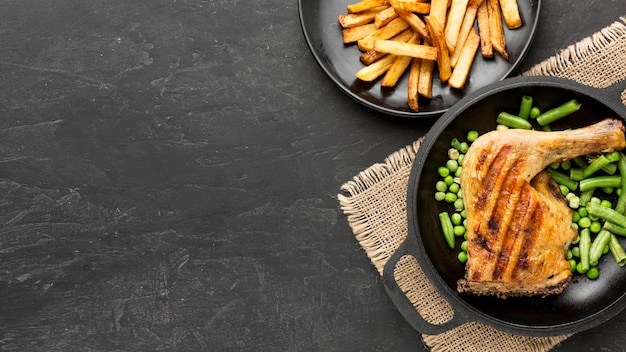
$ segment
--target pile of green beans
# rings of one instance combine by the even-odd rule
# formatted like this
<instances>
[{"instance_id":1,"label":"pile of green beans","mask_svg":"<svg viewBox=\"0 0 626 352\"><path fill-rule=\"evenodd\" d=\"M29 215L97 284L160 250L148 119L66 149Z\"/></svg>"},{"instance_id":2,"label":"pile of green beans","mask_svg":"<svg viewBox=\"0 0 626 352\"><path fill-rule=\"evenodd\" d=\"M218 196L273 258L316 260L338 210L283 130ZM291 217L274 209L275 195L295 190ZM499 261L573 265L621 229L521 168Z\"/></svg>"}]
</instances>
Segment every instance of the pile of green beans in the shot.
<instances>
[{"instance_id":1,"label":"pile of green beans","mask_svg":"<svg viewBox=\"0 0 626 352\"><path fill-rule=\"evenodd\" d=\"M582 156L550 165L547 170L559 186L573 212L572 227L580 233L565 255L570 263L572 272L580 273L593 280L599 277L598 263L604 254L611 253L616 263L620 266L626 265L626 252L618 237L626 237L626 156L621 152L614 152L606 154ZM479 137L478 131L469 131L464 142L454 138L451 142L446 163L438 168L440 178L436 183L435 200L450 204L450 210L439 213L439 218L447 245L452 249L459 248L457 259L464 264L468 258L467 252L466 219L460 180L463 159L472 142ZM502 112L496 118L497 129L540 129L551 131L550 124L580 109L581 105L575 98L542 113L533 103L533 97L523 95L518 113Z\"/></svg>"},{"instance_id":2,"label":"pile of green beans","mask_svg":"<svg viewBox=\"0 0 626 352\"><path fill-rule=\"evenodd\" d=\"M610 252L618 265L623 267L626 263L626 253L617 236L626 236L626 177L622 177L626 172L626 156L620 152L615 152L607 154L590 155L579 157L567 162L555 163L549 167L548 171L559 185L562 193L566 198L570 207L574 210L571 226L579 232L579 237L567 252L567 258L570 262L572 271L584 274L591 279L596 279L599 275L598 264L601 256Z\"/></svg>"}]
</instances>

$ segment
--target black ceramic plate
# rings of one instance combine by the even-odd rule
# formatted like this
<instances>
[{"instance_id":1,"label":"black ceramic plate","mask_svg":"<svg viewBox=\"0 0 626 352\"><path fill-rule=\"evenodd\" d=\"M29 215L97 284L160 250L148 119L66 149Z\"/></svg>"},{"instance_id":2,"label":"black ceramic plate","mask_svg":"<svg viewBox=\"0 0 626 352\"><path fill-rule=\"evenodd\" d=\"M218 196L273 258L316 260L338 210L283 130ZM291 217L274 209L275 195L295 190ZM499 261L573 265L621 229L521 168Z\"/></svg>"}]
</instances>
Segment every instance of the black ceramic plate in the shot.
<instances>
[{"instance_id":1,"label":"black ceramic plate","mask_svg":"<svg viewBox=\"0 0 626 352\"><path fill-rule=\"evenodd\" d=\"M483 59L479 54L473 64L467 83L462 90L450 88L447 84L441 84L436 77L433 83L433 99L420 99L420 112L412 111L407 104L407 74L392 88L384 88L380 86L380 79L372 83L367 83L356 79L355 74L363 66L359 60L360 52L355 45L343 45L341 28L338 22L338 16L346 12L346 6L357 1L345 0L299 0L300 19L305 38L316 60L328 76L348 95L369 107L388 114L412 118L439 116L463 97L488 84L505 78L515 70L526 53L533 39L538 18L541 0L518 0L523 26L514 30L505 29L509 62L496 54L494 59Z\"/></svg>"}]
</instances>

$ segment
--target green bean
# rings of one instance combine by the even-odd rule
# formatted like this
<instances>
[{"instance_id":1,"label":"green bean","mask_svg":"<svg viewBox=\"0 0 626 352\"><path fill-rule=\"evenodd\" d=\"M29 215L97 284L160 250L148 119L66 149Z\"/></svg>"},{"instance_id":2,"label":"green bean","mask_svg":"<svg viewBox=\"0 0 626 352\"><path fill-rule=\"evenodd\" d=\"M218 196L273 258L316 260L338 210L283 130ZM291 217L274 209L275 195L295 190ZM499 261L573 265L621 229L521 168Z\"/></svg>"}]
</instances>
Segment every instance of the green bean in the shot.
<instances>
[{"instance_id":1,"label":"green bean","mask_svg":"<svg viewBox=\"0 0 626 352\"><path fill-rule=\"evenodd\" d=\"M572 160L579 168L583 168L587 166L587 163L584 156L576 156L578 157L574 157Z\"/></svg>"},{"instance_id":2,"label":"green bean","mask_svg":"<svg viewBox=\"0 0 626 352\"><path fill-rule=\"evenodd\" d=\"M580 256L581 270L585 273L589 269L591 238L589 229L582 229L579 234L580 238L579 246L580 250Z\"/></svg>"},{"instance_id":3,"label":"green bean","mask_svg":"<svg viewBox=\"0 0 626 352\"><path fill-rule=\"evenodd\" d=\"M497 123L511 128L531 130L533 126L526 120L515 115L505 112L501 112L498 116L496 120Z\"/></svg>"},{"instance_id":4,"label":"green bean","mask_svg":"<svg viewBox=\"0 0 626 352\"><path fill-rule=\"evenodd\" d=\"M579 183L571 179L566 175L560 172L550 168L547 169L548 172L557 183L557 184L566 186L569 190L573 191L577 189Z\"/></svg>"},{"instance_id":5,"label":"green bean","mask_svg":"<svg viewBox=\"0 0 626 352\"><path fill-rule=\"evenodd\" d=\"M611 237L611 233L603 229L596 237L591 244L589 255L589 266L596 266L599 260L602 255L605 248L609 242Z\"/></svg>"},{"instance_id":6,"label":"green bean","mask_svg":"<svg viewBox=\"0 0 626 352\"><path fill-rule=\"evenodd\" d=\"M614 234L626 237L626 227L623 227L616 224L612 222L609 221L604 223L603 228L608 231Z\"/></svg>"},{"instance_id":7,"label":"green bean","mask_svg":"<svg viewBox=\"0 0 626 352\"><path fill-rule=\"evenodd\" d=\"M581 180L579 183L580 191L583 192L587 190L595 188L610 187L617 187L621 185L621 177L613 175L614 176L598 176Z\"/></svg>"},{"instance_id":8,"label":"green bean","mask_svg":"<svg viewBox=\"0 0 626 352\"><path fill-rule=\"evenodd\" d=\"M532 108L533 98L530 96L526 96L526 95L522 97L520 105L520 110L518 116L523 119L527 120L529 118L531 109Z\"/></svg>"},{"instance_id":9,"label":"green bean","mask_svg":"<svg viewBox=\"0 0 626 352\"><path fill-rule=\"evenodd\" d=\"M610 159L604 155L601 155L598 157L590 164L583 170L582 175L583 178L587 178L594 174L596 172L600 170L605 166L611 163Z\"/></svg>"},{"instance_id":10,"label":"green bean","mask_svg":"<svg viewBox=\"0 0 626 352\"><path fill-rule=\"evenodd\" d=\"M616 211L623 214L626 210L626 177L623 177L620 187L621 193L618 198L615 208ZM620 151L620 157L618 161L617 160L617 165L620 175L626 175L626 157Z\"/></svg>"},{"instance_id":11,"label":"green bean","mask_svg":"<svg viewBox=\"0 0 626 352\"><path fill-rule=\"evenodd\" d=\"M467 133L467 137L468 142L474 142L479 136L479 132L474 130L472 130Z\"/></svg>"},{"instance_id":12,"label":"green bean","mask_svg":"<svg viewBox=\"0 0 626 352\"><path fill-rule=\"evenodd\" d=\"M580 193L581 194L579 198L580 198L580 206L586 206L589 202L593 195L595 189L591 189Z\"/></svg>"},{"instance_id":13,"label":"green bean","mask_svg":"<svg viewBox=\"0 0 626 352\"><path fill-rule=\"evenodd\" d=\"M460 151L461 149L461 141L456 138L453 138L451 142L451 146Z\"/></svg>"},{"instance_id":14,"label":"green bean","mask_svg":"<svg viewBox=\"0 0 626 352\"><path fill-rule=\"evenodd\" d=\"M568 177L574 181L580 181L584 179L583 174L584 170L579 168L572 168L568 171L570 171L570 176Z\"/></svg>"},{"instance_id":15,"label":"green bean","mask_svg":"<svg viewBox=\"0 0 626 352\"><path fill-rule=\"evenodd\" d=\"M626 227L626 216L620 213L615 210L598 204L591 203L587 206L587 210L591 216L593 215L603 219L606 221L612 222L622 227Z\"/></svg>"},{"instance_id":16,"label":"green bean","mask_svg":"<svg viewBox=\"0 0 626 352\"><path fill-rule=\"evenodd\" d=\"M439 218L443 233L445 239L448 246L452 249L454 248L455 240L454 232L453 227L450 216L449 216L448 212L443 212L439 214Z\"/></svg>"},{"instance_id":17,"label":"green bean","mask_svg":"<svg viewBox=\"0 0 626 352\"><path fill-rule=\"evenodd\" d=\"M448 158L452 160L457 160L460 154L459 150L455 148L449 148L448 151Z\"/></svg>"},{"instance_id":18,"label":"green bean","mask_svg":"<svg viewBox=\"0 0 626 352\"><path fill-rule=\"evenodd\" d=\"M612 234L609 243L609 248L618 266L622 266L626 265L626 252L620 242L616 236Z\"/></svg>"},{"instance_id":19,"label":"green bean","mask_svg":"<svg viewBox=\"0 0 626 352\"><path fill-rule=\"evenodd\" d=\"M537 121L539 125L543 126L547 125L564 117L580 109L581 105L575 98L557 107L543 113L537 117Z\"/></svg>"}]
</instances>

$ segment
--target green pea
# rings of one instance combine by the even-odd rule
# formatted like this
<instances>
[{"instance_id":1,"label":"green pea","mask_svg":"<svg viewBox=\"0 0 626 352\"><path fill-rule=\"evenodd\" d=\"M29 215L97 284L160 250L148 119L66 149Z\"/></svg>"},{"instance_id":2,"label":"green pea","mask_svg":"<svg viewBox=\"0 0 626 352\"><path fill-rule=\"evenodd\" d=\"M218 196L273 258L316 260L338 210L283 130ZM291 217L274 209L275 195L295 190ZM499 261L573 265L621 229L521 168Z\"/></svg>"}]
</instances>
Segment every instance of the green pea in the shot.
<instances>
[{"instance_id":1,"label":"green pea","mask_svg":"<svg viewBox=\"0 0 626 352\"><path fill-rule=\"evenodd\" d=\"M579 259L580 255L580 248L577 246L576 246L572 248L572 254L574 257L578 257Z\"/></svg>"},{"instance_id":2,"label":"green pea","mask_svg":"<svg viewBox=\"0 0 626 352\"><path fill-rule=\"evenodd\" d=\"M453 227L454 235L459 237L464 235L466 231L466 229L465 227L461 225L458 225Z\"/></svg>"},{"instance_id":3,"label":"green pea","mask_svg":"<svg viewBox=\"0 0 626 352\"><path fill-rule=\"evenodd\" d=\"M454 173L457 169L459 165L458 164L457 160L456 160L451 159L446 162L446 167L449 171L449 173Z\"/></svg>"},{"instance_id":4,"label":"green pea","mask_svg":"<svg viewBox=\"0 0 626 352\"><path fill-rule=\"evenodd\" d=\"M582 264L580 261L579 263L577 263L576 267L576 271L581 274L587 273L588 269L587 270L583 270L581 263Z\"/></svg>"},{"instance_id":5,"label":"green pea","mask_svg":"<svg viewBox=\"0 0 626 352\"><path fill-rule=\"evenodd\" d=\"M579 213L578 212L574 212L572 217L572 221L573 223L577 223L580 219L581 217Z\"/></svg>"},{"instance_id":6,"label":"green pea","mask_svg":"<svg viewBox=\"0 0 626 352\"><path fill-rule=\"evenodd\" d=\"M571 266L571 271L574 272L576 271L577 263L574 259L570 259L569 262Z\"/></svg>"},{"instance_id":7,"label":"green pea","mask_svg":"<svg viewBox=\"0 0 626 352\"><path fill-rule=\"evenodd\" d=\"M444 201L448 203L452 203L457 200L457 196L456 194L451 192L446 192L448 193L445 193Z\"/></svg>"},{"instance_id":8,"label":"green pea","mask_svg":"<svg viewBox=\"0 0 626 352\"><path fill-rule=\"evenodd\" d=\"M454 226L455 225L459 225L461 224L463 220L461 215L458 213L453 213L451 216L451 220Z\"/></svg>"},{"instance_id":9,"label":"green pea","mask_svg":"<svg viewBox=\"0 0 626 352\"><path fill-rule=\"evenodd\" d=\"M530 118L536 119L541 113L540 109L537 107L532 107L530 111Z\"/></svg>"},{"instance_id":10,"label":"green pea","mask_svg":"<svg viewBox=\"0 0 626 352\"><path fill-rule=\"evenodd\" d=\"M438 172L441 177L446 177L450 174L450 170L446 167L444 166L442 166L438 168Z\"/></svg>"},{"instance_id":11,"label":"green pea","mask_svg":"<svg viewBox=\"0 0 626 352\"><path fill-rule=\"evenodd\" d=\"M601 200L600 205L608 208L612 208L612 204L609 200L603 199L605 200Z\"/></svg>"},{"instance_id":12,"label":"green pea","mask_svg":"<svg viewBox=\"0 0 626 352\"><path fill-rule=\"evenodd\" d=\"M446 176L445 176L443 180L445 184L449 186L454 183L454 177L453 177L450 175ZM447 168L446 169L447 171Z\"/></svg>"},{"instance_id":13,"label":"green pea","mask_svg":"<svg viewBox=\"0 0 626 352\"><path fill-rule=\"evenodd\" d=\"M461 243L461 250L466 252L468 247L468 242L469 241L465 240Z\"/></svg>"},{"instance_id":14,"label":"green pea","mask_svg":"<svg viewBox=\"0 0 626 352\"><path fill-rule=\"evenodd\" d=\"M443 192L447 191L448 187L444 181L440 180L438 182L437 180L435 187L436 191L441 192Z\"/></svg>"},{"instance_id":15,"label":"green pea","mask_svg":"<svg viewBox=\"0 0 626 352\"><path fill-rule=\"evenodd\" d=\"M468 252L462 251L457 255L458 260L462 263L463 263L467 262L468 258L467 253Z\"/></svg>"},{"instance_id":16,"label":"green pea","mask_svg":"<svg viewBox=\"0 0 626 352\"><path fill-rule=\"evenodd\" d=\"M579 221L578 220L578 225L582 228L589 228L591 225L591 219L588 217L581 217Z\"/></svg>"},{"instance_id":17,"label":"green pea","mask_svg":"<svg viewBox=\"0 0 626 352\"><path fill-rule=\"evenodd\" d=\"M599 276L599 271L597 267L591 267L586 273L586 275L589 279L594 280L598 278Z\"/></svg>"},{"instance_id":18,"label":"green pea","mask_svg":"<svg viewBox=\"0 0 626 352\"><path fill-rule=\"evenodd\" d=\"M599 233L602 227L601 223L598 221L594 221L590 223L589 230L593 233Z\"/></svg>"},{"instance_id":19,"label":"green pea","mask_svg":"<svg viewBox=\"0 0 626 352\"><path fill-rule=\"evenodd\" d=\"M444 192L436 192L434 198L435 196L435 200L439 201L443 201L445 199L446 193Z\"/></svg>"},{"instance_id":20,"label":"green pea","mask_svg":"<svg viewBox=\"0 0 626 352\"><path fill-rule=\"evenodd\" d=\"M459 212L464 210L464 204L463 199L459 196L461 196L461 193L458 193L457 195L458 199L454 201L454 207L456 211L460 211Z\"/></svg>"}]
</instances>

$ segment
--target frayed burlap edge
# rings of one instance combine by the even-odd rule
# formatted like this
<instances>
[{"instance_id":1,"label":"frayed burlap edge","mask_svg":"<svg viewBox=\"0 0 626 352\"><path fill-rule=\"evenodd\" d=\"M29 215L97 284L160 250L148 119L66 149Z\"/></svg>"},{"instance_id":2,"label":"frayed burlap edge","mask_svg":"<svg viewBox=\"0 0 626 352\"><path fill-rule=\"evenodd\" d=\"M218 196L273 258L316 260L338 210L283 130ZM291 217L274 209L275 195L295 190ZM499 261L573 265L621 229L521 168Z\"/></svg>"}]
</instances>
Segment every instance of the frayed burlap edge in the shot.
<instances>
[{"instance_id":1,"label":"frayed burlap edge","mask_svg":"<svg viewBox=\"0 0 626 352\"><path fill-rule=\"evenodd\" d=\"M575 44L571 45L554 56L532 67L521 76L553 76L567 78L592 87L605 88L625 79L626 79L626 57L622 55L626 52L626 17L620 17L620 20ZM620 96L622 103L626 106L626 89Z\"/></svg>"},{"instance_id":2,"label":"frayed burlap edge","mask_svg":"<svg viewBox=\"0 0 626 352\"><path fill-rule=\"evenodd\" d=\"M387 157L383 163L373 165L341 186L341 191L348 193L337 195L340 205L356 238L381 276L385 263L402 242L408 233L406 213L406 194L411 166L422 140L420 139ZM615 60L615 53L626 52L626 18L620 17L621 22L617 22L565 49L556 55L536 65L521 75L526 76L554 76L572 79L580 83L599 88L607 87L626 78L626 63L622 60ZM421 335L425 343L433 352L453 352L474 349L485 351L519 350L538 352L548 351L572 335L538 338L511 335L480 323L471 322L438 335ZM452 309L425 277L415 258L405 255L393 271L396 281L420 314L428 321L434 324L440 324L450 319L453 313ZM626 106L626 89L619 97Z\"/></svg>"},{"instance_id":3,"label":"frayed burlap edge","mask_svg":"<svg viewBox=\"0 0 626 352\"><path fill-rule=\"evenodd\" d=\"M402 242L408 233L405 202L407 189L407 182L413 160L423 138L387 157L384 163L374 164L366 170L361 172L350 181L341 186L341 190L347 192L349 197L339 193L338 197L340 205L356 238L377 270L382 275L385 263ZM379 199L367 199L374 189L381 190L376 193L387 194L384 204L379 203ZM363 204L368 204L368 209L362 209ZM379 217L372 221L375 216Z\"/></svg>"}]
</instances>

